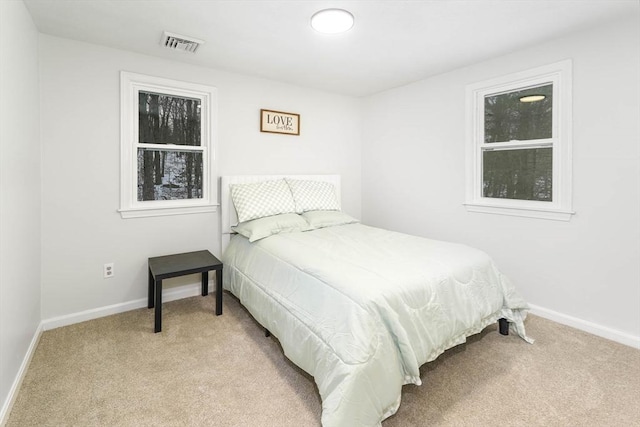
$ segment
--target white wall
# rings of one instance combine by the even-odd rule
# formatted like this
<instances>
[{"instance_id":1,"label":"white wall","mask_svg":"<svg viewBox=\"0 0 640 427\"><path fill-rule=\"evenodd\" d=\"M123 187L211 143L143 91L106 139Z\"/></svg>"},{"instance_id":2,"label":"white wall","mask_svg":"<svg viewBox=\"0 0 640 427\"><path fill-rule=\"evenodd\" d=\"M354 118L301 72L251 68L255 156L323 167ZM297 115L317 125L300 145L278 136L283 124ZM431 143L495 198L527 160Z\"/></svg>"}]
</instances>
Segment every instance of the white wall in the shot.
<instances>
[{"instance_id":1,"label":"white wall","mask_svg":"<svg viewBox=\"0 0 640 427\"><path fill-rule=\"evenodd\" d=\"M530 303L550 311L545 314L567 316L564 320L575 318L584 326L593 323L600 332L607 330L637 342L640 337L640 151L639 113L640 37L637 17L630 17L604 26L431 78L368 98L363 116L362 207L364 220L371 224L439 239L461 242L486 250L514 282ZM570 222L562 222L466 212L463 206L465 191L465 85L568 58L573 59L573 155L574 209L577 213Z\"/></svg>"},{"instance_id":2,"label":"white wall","mask_svg":"<svg viewBox=\"0 0 640 427\"><path fill-rule=\"evenodd\" d=\"M19 380L23 362L29 351L30 346L37 341L37 333L41 318L40 269L40 167L38 67L38 33L22 1L1 1L0 7L0 255L0 423L5 415Z\"/></svg>"},{"instance_id":3,"label":"white wall","mask_svg":"<svg viewBox=\"0 0 640 427\"><path fill-rule=\"evenodd\" d=\"M116 211L119 207L120 177L119 173L120 123L119 74L121 70L211 85L218 88L218 174L316 173L337 173L342 175L345 210L356 216L360 215L361 148L360 143L360 102L354 99L137 54L49 36L40 35L42 167L42 312L44 321L84 311L147 298L147 257L207 248L219 256L219 213L134 219L122 219ZM259 133L259 108L301 113L301 136L296 136ZM115 262L115 277L103 280L102 267L107 262ZM174 285L199 283L196 276L168 282ZM176 52L177 60L184 53Z\"/></svg>"}]
</instances>

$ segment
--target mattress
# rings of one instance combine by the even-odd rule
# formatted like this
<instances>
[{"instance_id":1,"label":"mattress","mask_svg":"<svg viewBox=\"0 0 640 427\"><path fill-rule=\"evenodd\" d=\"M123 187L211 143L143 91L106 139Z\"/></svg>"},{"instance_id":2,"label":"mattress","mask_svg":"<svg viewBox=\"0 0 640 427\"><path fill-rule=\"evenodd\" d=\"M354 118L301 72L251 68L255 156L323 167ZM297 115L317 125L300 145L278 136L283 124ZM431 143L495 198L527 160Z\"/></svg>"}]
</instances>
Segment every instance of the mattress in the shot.
<instances>
[{"instance_id":1,"label":"mattress","mask_svg":"<svg viewBox=\"0 0 640 427\"><path fill-rule=\"evenodd\" d=\"M240 235L233 236L224 254L224 287L239 298L256 320L278 338L287 357L315 379L322 401L322 423L323 427L376 426L398 410L403 384L421 384L419 367L502 317L508 319L512 329L528 342L523 323L528 306L484 252L463 245L427 239L358 224L348 224L309 231L280 234L252 243Z\"/></svg>"}]
</instances>

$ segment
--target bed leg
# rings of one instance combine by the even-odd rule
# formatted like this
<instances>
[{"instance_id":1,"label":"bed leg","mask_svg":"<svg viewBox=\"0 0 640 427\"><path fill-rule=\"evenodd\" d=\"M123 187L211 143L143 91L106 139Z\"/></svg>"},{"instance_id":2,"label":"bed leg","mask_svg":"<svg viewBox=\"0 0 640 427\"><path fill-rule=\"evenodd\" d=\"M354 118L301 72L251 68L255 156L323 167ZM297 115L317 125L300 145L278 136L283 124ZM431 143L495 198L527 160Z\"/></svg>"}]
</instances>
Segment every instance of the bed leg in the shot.
<instances>
[{"instance_id":1,"label":"bed leg","mask_svg":"<svg viewBox=\"0 0 640 427\"><path fill-rule=\"evenodd\" d=\"M503 318L501 318L498 320L499 326L499 333L502 335L509 335L509 325L507 319Z\"/></svg>"},{"instance_id":2,"label":"bed leg","mask_svg":"<svg viewBox=\"0 0 640 427\"><path fill-rule=\"evenodd\" d=\"M270 332L266 327L265 329L265 337L270 337L271 333Z\"/></svg>"}]
</instances>

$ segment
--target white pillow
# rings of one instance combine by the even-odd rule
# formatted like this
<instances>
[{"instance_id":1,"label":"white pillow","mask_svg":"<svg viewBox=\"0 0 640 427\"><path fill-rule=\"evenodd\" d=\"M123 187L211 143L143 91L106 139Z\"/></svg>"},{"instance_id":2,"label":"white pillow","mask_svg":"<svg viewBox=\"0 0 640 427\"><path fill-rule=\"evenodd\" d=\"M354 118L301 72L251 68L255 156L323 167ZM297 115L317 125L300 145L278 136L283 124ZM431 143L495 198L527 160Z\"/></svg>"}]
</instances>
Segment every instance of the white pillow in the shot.
<instances>
[{"instance_id":1,"label":"white pillow","mask_svg":"<svg viewBox=\"0 0 640 427\"><path fill-rule=\"evenodd\" d=\"M230 187L231 196L238 216L238 222L243 222L259 218L286 213L294 213L296 209L290 188L283 179L278 180L244 184L231 184Z\"/></svg>"},{"instance_id":2,"label":"white pillow","mask_svg":"<svg viewBox=\"0 0 640 427\"><path fill-rule=\"evenodd\" d=\"M275 234L293 232L299 232L311 230L313 228L299 214L288 213L251 220L252 221L243 222L232 228L232 230L248 238L251 242L265 238Z\"/></svg>"},{"instance_id":3,"label":"white pillow","mask_svg":"<svg viewBox=\"0 0 640 427\"><path fill-rule=\"evenodd\" d=\"M302 214L302 216L310 226L315 229L333 226L355 223L359 222L358 220L341 211L309 211Z\"/></svg>"},{"instance_id":4,"label":"white pillow","mask_svg":"<svg viewBox=\"0 0 640 427\"><path fill-rule=\"evenodd\" d=\"M286 178L286 181L290 188L295 201L296 211L299 213L316 210L340 210L340 206L335 191L334 185L330 183L321 181L298 180Z\"/></svg>"}]
</instances>

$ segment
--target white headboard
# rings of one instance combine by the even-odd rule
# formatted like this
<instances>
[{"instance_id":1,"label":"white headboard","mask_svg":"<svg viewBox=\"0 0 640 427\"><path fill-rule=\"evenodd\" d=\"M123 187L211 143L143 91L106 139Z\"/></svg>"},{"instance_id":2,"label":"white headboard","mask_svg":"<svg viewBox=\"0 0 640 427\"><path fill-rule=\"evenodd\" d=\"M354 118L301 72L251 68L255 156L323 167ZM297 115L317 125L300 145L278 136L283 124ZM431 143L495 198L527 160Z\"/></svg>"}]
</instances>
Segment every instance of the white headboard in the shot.
<instances>
[{"instance_id":1,"label":"white headboard","mask_svg":"<svg viewBox=\"0 0 640 427\"><path fill-rule=\"evenodd\" d=\"M294 179L320 181L332 183L335 188L338 201L341 201L340 180L340 175L238 175L234 176L223 176L220 178L221 216L221 250L224 251L229 241L232 232L230 228L238 223L237 214L231 198L230 189L230 184L235 184L252 183L279 179L287 177Z\"/></svg>"}]
</instances>

